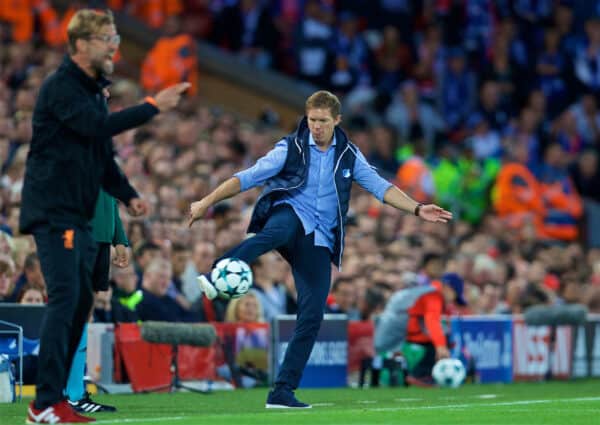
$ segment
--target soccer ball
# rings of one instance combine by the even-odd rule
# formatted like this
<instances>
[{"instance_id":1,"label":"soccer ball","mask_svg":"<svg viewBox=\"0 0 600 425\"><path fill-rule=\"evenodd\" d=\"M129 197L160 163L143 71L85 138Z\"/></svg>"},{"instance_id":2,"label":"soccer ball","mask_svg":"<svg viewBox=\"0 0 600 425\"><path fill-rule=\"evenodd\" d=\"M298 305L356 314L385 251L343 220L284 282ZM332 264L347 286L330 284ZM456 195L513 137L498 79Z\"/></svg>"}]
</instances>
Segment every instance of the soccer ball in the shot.
<instances>
[{"instance_id":1,"label":"soccer ball","mask_svg":"<svg viewBox=\"0 0 600 425\"><path fill-rule=\"evenodd\" d=\"M211 273L211 279L221 298L228 299L239 298L246 294L252 285L253 279L253 275L251 270L247 263L237 258L226 258L221 260L216 264Z\"/></svg>"},{"instance_id":2,"label":"soccer ball","mask_svg":"<svg viewBox=\"0 0 600 425\"><path fill-rule=\"evenodd\" d=\"M433 366L432 375L437 384L443 387L448 387L455 388L461 385L466 376L466 371L464 366L460 360L449 358L438 360L438 362Z\"/></svg>"}]
</instances>

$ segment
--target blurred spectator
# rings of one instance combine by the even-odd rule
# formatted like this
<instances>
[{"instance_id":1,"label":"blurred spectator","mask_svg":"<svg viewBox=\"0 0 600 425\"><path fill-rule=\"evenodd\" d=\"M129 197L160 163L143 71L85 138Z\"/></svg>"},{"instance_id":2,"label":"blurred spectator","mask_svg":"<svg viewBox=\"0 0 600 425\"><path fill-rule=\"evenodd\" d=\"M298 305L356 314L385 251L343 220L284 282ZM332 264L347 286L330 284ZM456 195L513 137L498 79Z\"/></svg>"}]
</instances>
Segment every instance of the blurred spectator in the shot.
<instances>
[{"instance_id":1,"label":"blurred spectator","mask_svg":"<svg viewBox=\"0 0 600 425\"><path fill-rule=\"evenodd\" d=\"M577 50L574 64L575 68L575 74L578 80L584 87L588 91L592 92L597 95L600 89L600 18L596 17L592 17L585 22L585 31L587 38L583 44L580 44Z\"/></svg>"},{"instance_id":2,"label":"blurred spectator","mask_svg":"<svg viewBox=\"0 0 600 425\"><path fill-rule=\"evenodd\" d=\"M570 174L578 193L584 198L600 202L600 171L598 161L598 152L593 149L586 149L579 157L576 163L572 164L570 168Z\"/></svg>"},{"instance_id":3,"label":"blurred spectator","mask_svg":"<svg viewBox=\"0 0 600 425\"><path fill-rule=\"evenodd\" d=\"M16 294L14 294L14 286L13 282L14 268L14 264L11 258L5 255L0 255L0 302L16 302Z\"/></svg>"},{"instance_id":4,"label":"blurred spectator","mask_svg":"<svg viewBox=\"0 0 600 425\"><path fill-rule=\"evenodd\" d=\"M331 53L330 48L333 36L332 17L330 13L322 6L319 0L307 0L304 7L304 15L296 28L294 41L298 75L302 78L316 85L327 85L326 76L329 72L331 65Z\"/></svg>"},{"instance_id":5,"label":"blurred spectator","mask_svg":"<svg viewBox=\"0 0 600 425\"><path fill-rule=\"evenodd\" d=\"M32 285L43 289L46 288L45 281L41 269L39 259L36 253L30 253L25 258L23 266L23 272L20 274L15 283L15 294L18 295L25 286Z\"/></svg>"},{"instance_id":6,"label":"blurred spectator","mask_svg":"<svg viewBox=\"0 0 600 425\"><path fill-rule=\"evenodd\" d=\"M171 283L171 264L166 260L159 258L152 260L148 265L144 271L142 283L142 290L143 296L140 302L136 305L135 310L140 320L145 321L150 320L180 322L190 322L199 321L199 317L196 314L186 311L175 299L168 295L169 287Z\"/></svg>"},{"instance_id":7,"label":"blurred spectator","mask_svg":"<svg viewBox=\"0 0 600 425\"><path fill-rule=\"evenodd\" d=\"M178 15L183 10L183 5L181 0L130 0L125 3L125 7L135 16L143 20L146 24L155 29L158 29L165 25L169 18ZM113 7L118 5L112 4Z\"/></svg>"},{"instance_id":8,"label":"blurred spectator","mask_svg":"<svg viewBox=\"0 0 600 425\"><path fill-rule=\"evenodd\" d=\"M193 303L197 301L202 294L201 290L197 282L197 277L201 274L211 274L213 263L216 259L216 252L214 242L205 241L201 240L196 242L193 247L191 258L191 261L187 262L182 278L182 289L183 293L189 301Z\"/></svg>"},{"instance_id":9,"label":"blurred spectator","mask_svg":"<svg viewBox=\"0 0 600 425\"><path fill-rule=\"evenodd\" d=\"M419 95L418 88L414 81L407 81L400 86L386 112L386 120L397 129L403 141L411 141L422 138L426 141L425 153L432 152L434 141L437 133L443 131L445 127L444 122L434 108L419 99Z\"/></svg>"},{"instance_id":10,"label":"blurred spectator","mask_svg":"<svg viewBox=\"0 0 600 425\"><path fill-rule=\"evenodd\" d=\"M105 291L97 291L94 295L94 300L93 321L99 323L126 323L137 322L139 319L135 311L123 302L123 297L120 300L114 299L112 286Z\"/></svg>"},{"instance_id":11,"label":"blurred spectator","mask_svg":"<svg viewBox=\"0 0 600 425\"><path fill-rule=\"evenodd\" d=\"M541 185L535 176L526 166L528 154L526 145L512 143L509 147L503 164L500 169L496 181L492 201L496 212L510 229L522 229L533 226L540 226L546 211L542 198Z\"/></svg>"},{"instance_id":12,"label":"blurred spectator","mask_svg":"<svg viewBox=\"0 0 600 425\"><path fill-rule=\"evenodd\" d=\"M259 257L251 266L253 274L253 284L251 292L255 294L260 303L264 316L266 322L271 323L271 320L278 315L286 313L287 290L283 283L276 280L280 274L276 263L279 261L277 252L269 252Z\"/></svg>"},{"instance_id":13,"label":"blurred spectator","mask_svg":"<svg viewBox=\"0 0 600 425\"><path fill-rule=\"evenodd\" d=\"M576 239L578 235L578 228L577 221L582 216L583 210L582 201L573 183L566 170L566 159L560 145L552 143L546 150L544 161L537 174L546 211L543 222L539 231L541 237L546 237L566 241L571 241Z\"/></svg>"},{"instance_id":14,"label":"blurred spectator","mask_svg":"<svg viewBox=\"0 0 600 425\"><path fill-rule=\"evenodd\" d=\"M144 89L151 92L155 92L174 84L181 82L190 82L191 86L186 93L194 97L198 92L198 68L196 47L193 38L187 34L180 33L180 23L179 18L173 16L168 18L164 25L163 36L159 38L142 63L141 76L141 83Z\"/></svg>"},{"instance_id":15,"label":"blurred spectator","mask_svg":"<svg viewBox=\"0 0 600 425\"><path fill-rule=\"evenodd\" d=\"M38 286L33 284L28 284L21 288L18 298L17 298L16 302L20 304L35 305L41 305L45 304L46 295L44 290Z\"/></svg>"},{"instance_id":16,"label":"blurred spectator","mask_svg":"<svg viewBox=\"0 0 600 425\"><path fill-rule=\"evenodd\" d=\"M327 306L326 313L339 314L345 314L348 316L348 320L360 320L360 313L357 307L357 298L356 289L352 278L340 276L333 281L331 292L331 299Z\"/></svg>"},{"instance_id":17,"label":"blurred spectator","mask_svg":"<svg viewBox=\"0 0 600 425\"><path fill-rule=\"evenodd\" d=\"M476 98L476 81L474 75L469 71L466 61L465 54L462 49L455 47L447 51L447 63L439 81L439 94L438 98L439 106L438 108L445 119L447 126L452 130L457 130L463 125L474 107Z\"/></svg>"},{"instance_id":18,"label":"blurred spectator","mask_svg":"<svg viewBox=\"0 0 600 425\"><path fill-rule=\"evenodd\" d=\"M584 93L579 101L570 108L570 110L575 119L578 133L583 138L585 146L596 145L600 140L600 111L598 110L597 101L594 95L588 93Z\"/></svg>"},{"instance_id":19,"label":"blurred spectator","mask_svg":"<svg viewBox=\"0 0 600 425\"><path fill-rule=\"evenodd\" d=\"M213 28L212 40L219 46L236 53L244 60L262 69L269 68L274 61L278 46L279 34L269 10L258 0L240 0L225 7L217 14Z\"/></svg>"},{"instance_id":20,"label":"blurred spectator","mask_svg":"<svg viewBox=\"0 0 600 425\"><path fill-rule=\"evenodd\" d=\"M246 323L251 323L264 322L264 318L260 302L256 295L252 292L249 292L241 298L234 299L229 302L225 315L225 322Z\"/></svg>"}]
</instances>

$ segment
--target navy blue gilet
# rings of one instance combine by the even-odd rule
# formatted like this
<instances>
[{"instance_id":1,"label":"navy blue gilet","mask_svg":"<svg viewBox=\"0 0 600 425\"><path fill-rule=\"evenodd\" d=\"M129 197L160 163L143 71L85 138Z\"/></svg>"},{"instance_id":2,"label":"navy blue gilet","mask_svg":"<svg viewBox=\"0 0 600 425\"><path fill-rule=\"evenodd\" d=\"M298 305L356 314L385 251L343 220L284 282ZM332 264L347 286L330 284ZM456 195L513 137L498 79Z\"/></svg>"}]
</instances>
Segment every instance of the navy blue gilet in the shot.
<instances>
[{"instance_id":1,"label":"navy blue gilet","mask_svg":"<svg viewBox=\"0 0 600 425\"><path fill-rule=\"evenodd\" d=\"M306 184L310 161L309 131L306 117L304 117L299 124L296 131L285 137L288 145L286 161L281 171L276 175L266 181L263 191L255 206L248 230L249 233L258 233L264 226L270 214L274 201L281 197L285 192L301 188ZM334 164L335 182L338 200L338 221L334 232L335 238L332 256L332 262L340 268L343 250L344 234L344 227L346 222L353 179L344 176L348 169L352 177L356 156L354 152L358 149L350 142L342 129L336 126L334 131L336 140Z\"/></svg>"}]
</instances>

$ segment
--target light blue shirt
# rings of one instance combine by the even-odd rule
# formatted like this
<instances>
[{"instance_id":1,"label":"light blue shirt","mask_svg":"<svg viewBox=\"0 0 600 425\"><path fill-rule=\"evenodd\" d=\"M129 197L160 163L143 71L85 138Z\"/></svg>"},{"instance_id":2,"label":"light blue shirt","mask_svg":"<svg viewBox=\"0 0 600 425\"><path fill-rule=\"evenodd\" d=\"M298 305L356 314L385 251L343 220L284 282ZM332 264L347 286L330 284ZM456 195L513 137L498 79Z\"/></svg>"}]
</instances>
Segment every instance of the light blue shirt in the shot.
<instances>
[{"instance_id":1,"label":"light blue shirt","mask_svg":"<svg viewBox=\"0 0 600 425\"><path fill-rule=\"evenodd\" d=\"M333 229L337 226L338 208L338 202L334 179L334 166L336 138L326 151L319 150L311 133L309 137L310 155L310 161L307 180L300 188L286 191L282 198L276 201L275 205L286 203L291 205L302 223L306 236L314 231L315 235L315 245L326 247L332 252L335 239ZM255 165L234 175L239 178L241 185L241 190L245 191L263 184L282 170L287 156L287 140L280 140L271 151L257 161ZM353 171L344 177L351 178L382 202L384 195L391 183L379 176L358 149L350 146L344 155L357 155Z\"/></svg>"}]
</instances>

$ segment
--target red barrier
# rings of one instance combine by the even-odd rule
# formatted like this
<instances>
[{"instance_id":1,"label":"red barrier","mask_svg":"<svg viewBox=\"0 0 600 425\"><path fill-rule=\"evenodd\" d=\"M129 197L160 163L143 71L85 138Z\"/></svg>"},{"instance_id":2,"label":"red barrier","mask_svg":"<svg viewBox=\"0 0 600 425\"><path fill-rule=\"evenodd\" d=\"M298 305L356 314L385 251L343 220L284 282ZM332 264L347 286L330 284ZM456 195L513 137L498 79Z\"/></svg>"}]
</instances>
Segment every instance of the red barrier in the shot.
<instances>
[{"instance_id":1,"label":"red barrier","mask_svg":"<svg viewBox=\"0 0 600 425\"><path fill-rule=\"evenodd\" d=\"M218 337L216 345L204 348L181 345L178 350L178 367L181 380L219 379L216 373L217 366L225 364L229 365L250 366L267 372L268 327L266 323L243 324L239 323L213 323ZM115 382L125 381L125 372L131 383L134 392L153 391L158 390L167 391L172 378L171 363L172 349L170 345L149 343L142 340L140 330L137 324L121 324L115 327ZM373 341L374 325L369 321L348 323L348 372L357 372L360 368L361 359L374 356Z\"/></svg>"},{"instance_id":2,"label":"red barrier","mask_svg":"<svg viewBox=\"0 0 600 425\"><path fill-rule=\"evenodd\" d=\"M163 344L151 344L142 340L140 330L137 324L120 324L115 329L115 354L115 361L119 358L122 360L134 392L151 391L161 388L166 392L171 381L171 374L170 367L172 351L171 346Z\"/></svg>"},{"instance_id":3,"label":"red barrier","mask_svg":"<svg viewBox=\"0 0 600 425\"><path fill-rule=\"evenodd\" d=\"M182 345L178 349L178 361L179 377L183 380L201 380L206 379L213 380L218 379L216 372L216 366L227 363L244 362L248 360L248 348L257 348L250 359L256 363L255 358L259 359L257 366L266 371L268 369L266 360L267 356L268 325L264 323L241 324L233 323L213 323L218 337L216 344L212 347L204 348ZM125 372L130 381L134 392L153 391L161 389L167 391L172 378L171 363L172 349L170 345L149 343L142 339L140 330L137 324L120 324L115 329L115 382L123 382L125 378ZM264 336L258 345L252 339L261 334ZM239 358L242 348L246 355ZM123 364L125 371L121 370Z\"/></svg>"},{"instance_id":4,"label":"red barrier","mask_svg":"<svg viewBox=\"0 0 600 425\"><path fill-rule=\"evenodd\" d=\"M374 323L371 321L350 321L348 324L348 373L360 371L361 360L368 357L374 357L375 354L373 342L374 328Z\"/></svg>"}]
</instances>

